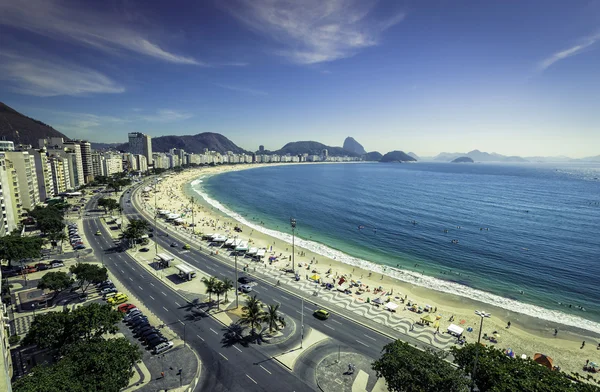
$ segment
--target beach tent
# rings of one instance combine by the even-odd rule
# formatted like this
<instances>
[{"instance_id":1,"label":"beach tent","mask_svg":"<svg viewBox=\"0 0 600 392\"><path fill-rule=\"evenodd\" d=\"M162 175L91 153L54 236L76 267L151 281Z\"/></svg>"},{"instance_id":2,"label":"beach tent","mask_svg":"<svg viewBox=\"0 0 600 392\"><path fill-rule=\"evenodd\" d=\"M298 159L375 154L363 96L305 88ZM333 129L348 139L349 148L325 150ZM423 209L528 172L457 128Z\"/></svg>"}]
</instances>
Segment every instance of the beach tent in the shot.
<instances>
[{"instance_id":1,"label":"beach tent","mask_svg":"<svg viewBox=\"0 0 600 392\"><path fill-rule=\"evenodd\" d=\"M533 358L534 362L535 362L550 369L554 368L553 367L553 360L552 358L540 353L536 353Z\"/></svg>"},{"instance_id":2,"label":"beach tent","mask_svg":"<svg viewBox=\"0 0 600 392\"><path fill-rule=\"evenodd\" d=\"M264 249L259 249L256 254L256 257L264 257L266 252L266 250Z\"/></svg>"},{"instance_id":3,"label":"beach tent","mask_svg":"<svg viewBox=\"0 0 600 392\"><path fill-rule=\"evenodd\" d=\"M320 278L321 277L317 274L315 274L311 276L310 279L314 281L318 281Z\"/></svg>"},{"instance_id":4,"label":"beach tent","mask_svg":"<svg viewBox=\"0 0 600 392\"><path fill-rule=\"evenodd\" d=\"M447 329L448 333L453 334L451 335L459 336L463 334L464 330L464 329L454 324L450 324L450 325Z\"/></svg>"},{"instance_id":5,"label":"beach tent","mask_svg":"<svg viewBox=\"0 0 600 392\"><path fill-rule=\"evenodd\" d=\"M425 324L427 324L431 323L435 321L434 317L430 314L426 314L428 315L421 317L421 322Z\"/></svg>"},{"instance_id":6,"label":"beach tent","mask_svg":"<svg viewBox=\"0 0 600 392\"><path fill-rule=\"evenodd\" d=\"M243 241L237 245L235 249L235 251L247 251L248 249L248 243L244 241Z\"/></svg>"},{"instance_id":7,"label":"beach tent","mask_svg":"<svg viewBox=\"0 0 600 392\"><path fill-rule=\"evenodd\" d=\"M393 311L399 307L399 305L394 303L395 302L388 302L385 307L391 311Z\"/></svg>"},{"instance_id":8,"label":"beach tent","mask_svg":"<svg viewBox=\"0 0 600 392\"><path fill-rule=\"evenodd\" d=\"M344 284L340 284L339 286L338 284L337 290L343 292L348 288L348 285Z\"/></svg>"},{"instance_id":9,"label":"beach tent","mask_svg":"<svg viewBox=\"0 0 600 392\"><path fill-rule=\"evenodd\" d=\"M257 247L251 247L247 253L249 255L253 255L257 253L258 249Z\"/></svg>"},{"instance_id":10,"label":"beach tent","mask_svg":"<svg viewBox=\"0 0 600 392\"><path fill-rule=\"evenodd\" d=\"M376 297L378 298L375 298L372 302L376 304L383 304L384 302L380 297Z\"/></svg>"}]
</instances>

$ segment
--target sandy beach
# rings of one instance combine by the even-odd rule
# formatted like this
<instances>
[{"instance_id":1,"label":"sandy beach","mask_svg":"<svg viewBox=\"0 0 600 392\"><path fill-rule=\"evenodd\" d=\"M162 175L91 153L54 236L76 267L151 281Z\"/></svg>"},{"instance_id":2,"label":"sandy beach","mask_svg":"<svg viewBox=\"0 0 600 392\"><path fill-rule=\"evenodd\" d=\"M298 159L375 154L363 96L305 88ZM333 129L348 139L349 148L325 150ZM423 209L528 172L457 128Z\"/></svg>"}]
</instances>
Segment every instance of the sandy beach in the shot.
<instances>
[{"instance_id":1,"label":"sandy beach","mask_svg":"<svg viewBox=\"0 0 600 392\"><path fill-rule=\"evenodd\" d=\"M475 313L475 309L491 313L491 317L484 319L483 333L491 336L495 331L499 336L496 346L501 349L511 348L519 357L524 354L531 358L536 353L542 353L554 358L554 364L567 373L576 372L587 375L582 369L587 359L598 363L600 359L599 338L594 333L550 322L469 299L413 285L381 274L355 267L296 246L295 261L303 279L308 275L312 276L316 270L324 282L331 283L344 276L349 280L361 281L364 292L351 294L360 301L372 301L377 297L391 300L400 305L393 317L417 322L424 315L404 309L408 301L422 307L430 304L433 316L440 315L439 332L445 332L453 316L453 323L464 328L467 342L476 342L479 329L480 319ZM236 170L259 169L263 165L233 165L189 170L176 174L169 174L163 177L156 194L156 207L180 214L185 214L186 223L178 228L199 233L233 234L236 225L243 231L237 235L242 239L250 241L252 246L267 249L267 256L277 256L276 266L283 268L291 264L290 260L292 249L292 244L270 236L241 224L210 205L190 189L189 183L199 178ZM144 209L153 213L155 209L155 193L150 192L144 202ZM195 228L190 227L193 209ZM468 327L474 328L472 332L466 332ZM481 340L485 344L493 344L486 340ZM189 201L193 195L195 202ZM249 259L244 263L252 263ZM598 380L598 374L593 377ZM161 220L162 225L167 224ZM581 347L584 340L585 346Z\"/></svg>"}]
</instances>

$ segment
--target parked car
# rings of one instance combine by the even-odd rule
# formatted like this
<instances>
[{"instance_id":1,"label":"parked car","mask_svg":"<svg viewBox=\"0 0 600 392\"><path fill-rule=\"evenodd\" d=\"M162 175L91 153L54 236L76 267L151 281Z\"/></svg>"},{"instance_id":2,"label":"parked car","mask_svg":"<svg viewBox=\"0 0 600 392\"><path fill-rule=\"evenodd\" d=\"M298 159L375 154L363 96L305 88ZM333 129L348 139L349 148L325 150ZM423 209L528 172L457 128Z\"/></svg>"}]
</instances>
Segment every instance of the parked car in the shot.
<instances>
[{"instance_id":1,"label":"parked car","mask_svg":"<svg viewBox=\"0 0 600 392\"><path fill-rule=\"evenodd\" d=\"M173 242L169 245L172 247L176 247L179 245L175 242Z\"/></svg>"},{"instance_id":2,"label":"parked car","mask_svg":"<svg viewBox=\"0 0 600 392\"><path fill-rule=\"evenodd\" d=\"M51 264L51 268L57 268L64 267L64 263L62 262L55 262Z\"/></svg>"},{"instance_id":3,"label":"parked car","mask_svg":"<svg viewBox=\"0 0 600 392\"><path fill-rule=\"evenodd\" d=\"M252 291L252 287L248 285L244 284L239 287L239 290L243 292L244 293L248 293Z\"/></svg>"},{"instance_id":4,"label":"parked car","mask_svg":"<svg viewBox=\"0 0 600 392\"><path fill-rule=\"evenodd\" d=\"M135 305L129 303L125 303L118 306L118 310L119 312L124 313L128 312L130 310L137 309Z\"/></svg>"},{"instance_id":5,"label":"parked car","mask_svg":"<svg viewBox=\"0 0 600 392\"><path fill-rule=\"evenodd\" d=\"M128 296L122 293L119 293L114 296L108 299L107 302L112 305L119 303L123 303L128 300Z\"/></svg>"},{"instance_id":6,"label":"parked car","mask_svg":"<svg viewBox=\"0 0 600 392\"><path fill-rule=\"evenodd\" d=\"M47 264L39 263L40 264L36 264L36 267L38 271L41 271L46 270L50 268Z\"/></svg>"},{"instance_id":7,"label":"parked car","mask_svg":"<svg viewBox=\"0 0 600 392\"><path fill-rule=\"evenodd\" d=\"M146 316L141 312L130 315L126 318L124 318L124 321L129 324L131 324L135 323L138 319L142 318L147 319L147 316Z\"/></svg>"},{"instance_id":8,"label":"parked car","mask_svg":"<svg viewBox=\"0 0 600 392\"><path fill-rule=\"evenodd\" d=\"M145 247L143 248L141 248L140 251L143 252L148 252L149 250L149 248Z\"/></svg>"},{"instance_id":9,"label":"parked car","mask_svg":"<svg viewBox=\"0 0 600 392\"><path fill-rule=\"evenodd\" d=\"M146 340L146 343L149 348L153 348L160 344L161 343L167 342L168 340L166 337L162 336L157 336Z\"/></svg>"},{"instance_id":10,"label":"parked car","mask_svg":"<svg viewBox=\"0 0 600 392\"><path fill-rule=\"evenodd\" d=\"M136 317L143 315L143 312L140 310L136 308L134 309L133 309L124 316L123 320L126 322L132 321L131 320Z\"/></svg>"},{"instance_id":11,"label":"parked car","mask_svg":"<svg viewBox=\"0 0 600 392\"><path fill-rule=\"evenodd\" d=\"M160 343L152 349L152 353L156 355L168 350L173 347L173 342L171 341L168 341Z\"/></svg>"},{"instance_id":12,"label":"parked car","mask_svg":"<svg viewBox=\"0 0 600 392\"><path fill-rule=\"evenodd\" d=\"M74 247L75 250L81 250L86 249L86 246L82 245L84 244L80 244Z\"/></svg>"},{"instance_id":13,"label":"parked car","mask_svg":"<svg viewBox=\"0 0 600 392\"><path fill-rule=\"evenodd\" d=\"M109 284L113 284L114 283L110 280L107 280L97 283L96 284L97 287L99 287L103 285Z\"/></svg>"},{"instance_id":14,"label":"parked car","mask_svg":"<svg viewBox=\"0 0 600 392\"><path fill-rule=\"evenodd\" d=\"M149 325L149 321L148 321L147 317L144 316L139 318L134 321L129 325L131 329L136 330L143 325Z\"/></svg>"},{"instance_id":15,"label":"parked car","mask_svg":"<svg viewBox=\"0 0 600 392\"><path fill-rule=\"evenodd\" d=\"M145 326L136 331L135 334L136 335L140 338L142 338L151 334L154 333L158 332L158 330L152 326L150 325L146 326Z\"/></svg>"},{"instance_id":16,"label":"parked car","mask_svg":"<svg viewBox=\"0 0 600 392\"><path fill-rule=\"evenodd\" d=\"M101 294L103 295L115 292L115 293L119 291L114 286L112 287L108 287L101 290Z\"/></svg>"},{"instance_id":17,"label":"parked car","mask_svg":"<svg viewBox=\"0 0 600 392\"><path fill-rule=\"evenodd\" d=\"M239 283L244 284L249 284L253 282L254 282L254 280L250 278L246 277L240 277L238 280Z\"/></svg>"}]
</instances>

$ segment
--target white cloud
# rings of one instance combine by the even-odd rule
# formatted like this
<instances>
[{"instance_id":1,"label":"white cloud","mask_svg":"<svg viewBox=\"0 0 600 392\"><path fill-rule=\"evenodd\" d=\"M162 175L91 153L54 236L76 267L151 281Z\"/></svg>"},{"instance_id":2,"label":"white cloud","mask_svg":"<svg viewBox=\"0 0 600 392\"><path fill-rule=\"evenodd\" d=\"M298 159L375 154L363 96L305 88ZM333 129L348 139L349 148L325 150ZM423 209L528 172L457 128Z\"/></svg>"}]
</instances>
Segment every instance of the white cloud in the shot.
<instances>
[{"instance_id":1,"label":"white cloud","mask_svg":"<svg viewBox=\"0 0 600 392\"><path fill-rule=\"evenodd\" d=\"M65 40L96 48L111 53L126 51L155 58L160 60L174 63L200 65L206 65L191 57L174 54L156 44L117 15L85 11L66 6L63 2L55 0L28 0L24 1L10 0L0 0L0 24L22 29L53 38Z\"/></svg>"},{"instance_id":2,"label":"white cloud","mask_svg":"<svg viewBox=\"0 0 600 392\"><path fill-rule=\"evenodd\" d=\"M37 96L82 95L97 93L123 93L126 89L119 85L108 77L94 70L55 60L45 60L29 57L12 52L0 50L0 80L8 81L8 87L19 93Z\"/></svg>"},{"instance_id":3,"label":"white cloud","mask_svg":"<svg viewBox=\"0 0 600 392\"><path fill-rule=\"evenodd\" d=\"M221 84L215 84L216 86L233 91L240 92L256 96L264 96L268 95L268 93L264 91L256 89L249 88L237 86Z\"/></svg>"},{"instance_id":4,"label":"white cloud","mask_svg":"<svg viewBox=\"0 0 600 392\"><path fill-rule=\"evenodd\" d=\"M265 34L284 45L285 49L277 50L277 54L284 56L298 64L311 64L331 61L352 56L363 48L376 45L382 32L400 22L404 17L404 13L397 13L382 21L372 20L369 15L376 2L369 0L333 0L329 1L317 0L298 1L292 0L237 0L225 6L232 15L255 31Z\"/></svg>"},{"instance_id":5,"label":"white cloud","mask_svg":"<svg viewBox=\"0 0 600 392\"><path fill-rule=\"evenodd\" d=\"M140 116L140 119L151 122L169 122L180 121L188 119L194 116L189 113L168 109L159 109L154 114L144 115Z\"/></svg>"},{"instance_id":6,"label":"white cloud","mask_svg":"<svg viewBox=\"0 0 600 392\"><path fill-rule=\"evenodd\" d=\"M555 63L559 61L578 54L583 52L587 48L593 45L600 40L600 32L598 34L582 38L580 43L569 48L555 53L543 60L538 64L538 68L542 71L547 69Z\"/></svg>"}]
</instances>

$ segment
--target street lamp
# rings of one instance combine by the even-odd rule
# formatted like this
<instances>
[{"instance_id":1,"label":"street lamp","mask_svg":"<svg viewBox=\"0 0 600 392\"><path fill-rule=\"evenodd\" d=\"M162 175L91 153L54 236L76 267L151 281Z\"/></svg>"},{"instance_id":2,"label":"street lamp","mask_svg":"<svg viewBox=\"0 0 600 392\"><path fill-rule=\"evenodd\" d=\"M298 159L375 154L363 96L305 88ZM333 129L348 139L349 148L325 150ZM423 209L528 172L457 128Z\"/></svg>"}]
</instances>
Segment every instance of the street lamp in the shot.
<instances>
[{"instance_id":1,"label":"street lamp","mask_svg":"<svg viewBox=\"0 0 600 392\"><path fill-rule=\"evenodd\" d=\"M157 204L157 193L158 181L156 178L155 181L154 187L155 201L154 222L154 231L155 231L154 235L158 236L157 225L157 217L158 213ZM158 243L156 238L154 239L155 245L155 256L157 255L158 251Z\"/></svg>"},{"instance_id":2,"label":"street lamp","mask_svg":"<svg viewBox=\"0 0 600 392\"><path fill-rule=\"evenodd\" d=\"M294 274L296 273L295 268L294 259L295 261L295 237L296 219L292 217L290 219L291 229L292 227L292 240L293 238L292 245L293 250L292 257L292 269Z\"/></svg>"},{"instance_id":3,"label":"street lamp","mask_svg":"<svg viewBox=\"0 0 600 392\"><path fill-rule=\"evenodd\" d=\"M234 245L234 257L235 263L234 267L235 271L235 280L234 285L236 286L235 289L236 305L236 309L238 309L239 305L239 298L238 300L239 290L237 289L238 279L238 275L237 256L237 252L235 248L237 247L237 234L236 236L235 234L233 243Z\"/></svg>"},{"instance_id":4,"label":"street lamp","mask_svg":"<svg viewBox=\"0 0 600 392\"><path fill-rule=\"evenodd\" d=\"M35 320L35 304L33 304L31 305L33 312L33 316Z\"/></svg>"},{"instance_id":5,"label":"street lamp","mask_svg":"<svg viewBox=\"0 0 600 392\"><path fill-rule=\"evenodd\" d=\"M303 343L304 325L303 321L304 317L304 298L302 295L301 300L301 307L302 305L301 312L301 344L300 348L302 349L303 347Z\"/></svg>"},{"instance_id":6,"label":"street lamp","mask_svg":"<svg viewBox=\"0 0 600 392\"><path fill-rule=\"evenodd\" d=\"M471 378L473 383L472 382L471 391L473 392L479 389L476 389L475 382L476 371L478 359L480 342L482 333L483 323L484 318L488 318L491 317L491 314L481 311L475 310L475 314L480 317L481 321L480 322L480 326L477 344L476 351L476 356L475 358L473 370Z\"/></svg>"}]
</instances>

